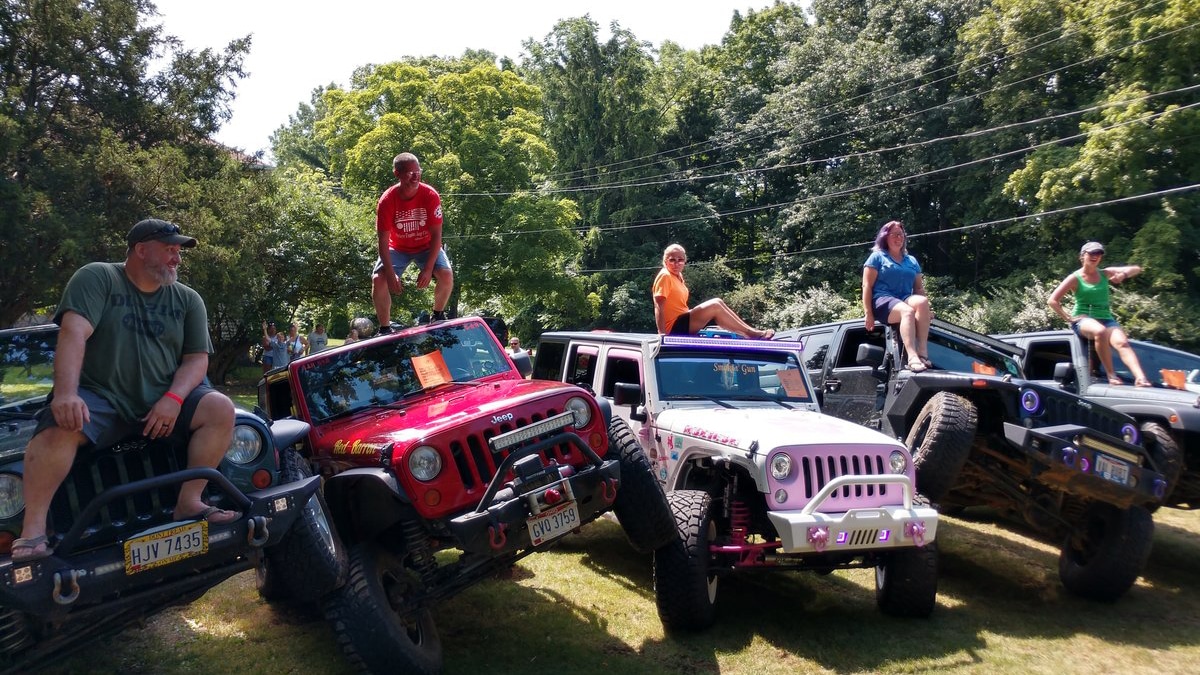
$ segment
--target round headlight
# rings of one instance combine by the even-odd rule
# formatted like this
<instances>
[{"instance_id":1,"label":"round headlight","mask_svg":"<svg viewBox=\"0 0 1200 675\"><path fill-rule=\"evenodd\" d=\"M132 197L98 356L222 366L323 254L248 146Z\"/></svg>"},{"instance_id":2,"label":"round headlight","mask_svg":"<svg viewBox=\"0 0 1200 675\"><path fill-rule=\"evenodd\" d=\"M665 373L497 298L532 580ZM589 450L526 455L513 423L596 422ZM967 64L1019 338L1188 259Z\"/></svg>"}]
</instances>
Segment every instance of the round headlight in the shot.
<instances>
[{"instance_id":1,"label":"round headlight","mask_svg":"<svg viewBox=\"0 0 1200 675\"><path fill-rule=\"evenodd\" d=\"M895 450L890 453L889 460L889 467L894 474L902 474L906 472L908 464L906 454L898 450Z\"/></svg>"},{"instance_id":2,"label":"round headlight","mask_svg":"<svg viewBox=\"0 0 1200 675\"><path fill-rule=\"evenodd\" d=\"M592 411L588 401L580 397L572 397L566 401L566 409L574 415L575 426L578 428L586 426L591 421Z\"/></svg>"},{"instance_id":3,"label":"round headlight","mask_svg":"<svg viewBox=\"0 0 1200 675\"><path fill-rule=\"evenodd\" d=\"M1133 444L1138 444L1140 440L1140 436L1139 429L1135 426L1131 424L1124 424L1121 429L1122 438L1128 443Z\"/></svg>"},{"instance_id":4,"label":"round headlight","mask_svg":"<svg viewBox=\"0 0 1200 675\"><path fill-rule=\"evenodd\" d=\"M20 476L8 473L0 473L0 519L6 519L14 517L24 509L23 482Z\"/></svg>"},{"instance_id":5,"label":"round headlight","mask_svg":"<svg viewBox=\"0 0 1200 675\"><path fill-rule=\"evenodd\" d=\"M792 461L789 455L785 453L777 453L771 458L770 469L773 478L777 480L784 480L789 476L792 468Z\"/></svg>"},{"instance_id":6,"label":"round headlight","mask_svg":"<svg viewBox=\"0 0 1200 675\"><path fill-rule=\"evenodd\" d=\"M1023 409L1031 414L1035 414L1040 411L1041 401L1039 394L1035 391L1030 389L1022 390L1020 401Z\"/></svg>"},{"instance_id":7,"label":"round headlight","mask_svg":"<svg viewBox=\"0 0 1200 675\"><path fill-rule=\"evenodd\" d=\"M225 454L226 458L235 464L246 465L256 460L261 455L264 443L261 434L254 427L247 425L237 425L234 429L232 441Z\"/></svg>"},{"instance_id":8,"label":"round headlight","mask_svg":"<svg viewBox=\"0 0 1200 675\"><path fill-rule=\"evenodd\" d=\"M440 472L442 468L442 459L437 450L429 446L420 446L409 455L408 462L410 471L415 478L425 482L432 481Z\"/></svg>"}]
</instances>

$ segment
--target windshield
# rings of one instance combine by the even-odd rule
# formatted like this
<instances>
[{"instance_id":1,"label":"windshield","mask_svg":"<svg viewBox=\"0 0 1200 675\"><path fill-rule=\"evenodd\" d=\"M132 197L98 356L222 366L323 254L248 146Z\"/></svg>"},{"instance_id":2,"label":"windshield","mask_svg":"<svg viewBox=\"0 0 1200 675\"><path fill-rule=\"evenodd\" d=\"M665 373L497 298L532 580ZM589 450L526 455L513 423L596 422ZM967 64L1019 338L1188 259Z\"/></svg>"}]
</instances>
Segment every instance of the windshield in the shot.
<instances>
[{"instance_id":1,"label":"windshield","mask_svg":"<svg viewBox=\"0 0 1200 675\"><path fill-rule=\"evenodd\" d=\"M944 335L935 331L930 333L928 340L929 357L935 368L957 372L985 375L1003 375L1007 374L1020 377L1021 373L1017 362L1003 354L954 336Z\"/></svg>"},{"instance_id":2,"label":"windshield","mask_svg":"<svg viewBox=\"0 0 1200 675\"><path fill-rule=\"evenodd\" d=\"M399 340L365 342L361 348L333 353L323 358L301 364L297 373L310 418L316 422L362 409L393 404L418 393L456 382L467 382L510 370L509 363L484 325L476 323L428 329Z\"/></svg>"},{"instance_id":3,"label":"windshield","mask_svg":"<svg viewBox=\"0 0 1200 675\"><path fill-rule=\"evenodd\" d=\"M57 336L57 331L39 331L35 332L17 332L0 336L0 411L7 413L23 413L36 411L50 391L53 383L53 362Z\"/></svg>"},{"instance_id":4,"label":"windshield","mask_svg":"<svg viewBox=\"0 0 1200 675\"><path fill-rule=\"evenodd\" d=\"M656 370L660 395L663 400L709 399L730 400L761 400L802 403L812 402L812 392L805 372L801 367L796 355L790 352L755 352L739 353L696 351L659 353Z\"/></svg>"},{"instance_id":5,"label":"windshield","mask_svg":"<svg viewBox=\"0 0 1200 675\"><path fill-rule=\"evenodd\" d=\"M1167 375L1161 371L1182 371L1182 378L1189 384L1200 384L1200 356L1184 352L1167 349L1146 342L1130 341L1144 372L1152 381L1167 380ZM1114 358L1113 363L1118 375L1131 383L1135 377L1120 358Z\"/></svg>"}]
</instances>

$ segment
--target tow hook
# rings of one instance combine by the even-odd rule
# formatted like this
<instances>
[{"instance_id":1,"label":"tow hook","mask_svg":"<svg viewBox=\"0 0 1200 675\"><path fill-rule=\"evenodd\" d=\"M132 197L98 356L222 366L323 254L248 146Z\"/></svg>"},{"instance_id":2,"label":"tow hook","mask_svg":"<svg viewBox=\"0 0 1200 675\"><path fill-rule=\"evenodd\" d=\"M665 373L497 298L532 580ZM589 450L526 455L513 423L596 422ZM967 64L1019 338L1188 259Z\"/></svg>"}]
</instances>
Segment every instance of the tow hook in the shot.
<instances>
[{"instance_id":1,"label":"tow hook","mask_svg":"<svg viewBox=\"0 0 1200 675\"><path fill-rule=\"evenodd\" d=\"M64 572L55 572L53 576L54 582L52 597L57 604L64 605L70 605L78 599L80 594L80 587L78 583L79 578L86 575L86 570L81 570L71 569ZM62 595L63 576L65 573L70 589L70 595Z\"/></svg>"},{"instance_id":2,"label":"tow hook","mask_svg":"<svg viewBox=\"0 0 1200 675\"><path fill-rule=\"evenodd\" d=\"M909 521L905 523L904 532L905 536L913 539L916 547L923 547L925 544L924 536L925 532L925 523L922 521Z\"/></svg>"},{"instance_id":3,"label":"tow hook","mask_svg":"<svg viewBox=\"0 0 1200 675\"><path fill-rule=\"evenodd\" d=\"M817 526L808 528L807 538L817 552L819 553L824 551L827 545L829 537L829 532L828 527L822 526Z\"/></svg>"},{"instance_id":4,"label":"tow hook","mask_svg":"<svg viewBox=\"0 0 1200 675\"><path fill-rule=\"evenodd\" d=\"M502 523L489 525L488 531L489 533L489 546L494 550L499 550L505 546L507 539L506 533L507 525Z\"/></svg>"},{"instance_id":5,"label":"tow hook","mask_svg":"<svg viewBox=\"0 0 1200 675\"><path fill-rule=\"evenodd\" d=\"M606 504L611 504L615 501L617 490L617 485L616 480L611 478L603 481L602 486L602 498Z\"/></svg>"},{"instance_id":6,"label":"tow hook","mask_svg":"<svg viewBox=\"0 0 1200 675\"><path fill-rule=\"evenodd\" d=\"M268 519L263 516L254 516L248 520L247 540L249 545L256 548L261 548L269 540L270 536L268 525Z\"/></svg>"}]
</instances>

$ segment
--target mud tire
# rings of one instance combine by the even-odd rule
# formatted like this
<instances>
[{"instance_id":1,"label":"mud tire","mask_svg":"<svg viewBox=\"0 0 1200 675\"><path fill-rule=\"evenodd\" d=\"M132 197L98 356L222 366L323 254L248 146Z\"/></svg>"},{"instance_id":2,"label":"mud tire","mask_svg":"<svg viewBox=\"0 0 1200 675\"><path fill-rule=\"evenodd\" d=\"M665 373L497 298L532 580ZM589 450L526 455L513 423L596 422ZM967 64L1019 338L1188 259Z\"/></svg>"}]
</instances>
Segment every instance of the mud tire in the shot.
<instances>
[{"instance_id":1,"label":"mud tire","mask_svg":"<svg viewBox=\"0 0 1200 675\"><path fill-rule=\"evenodd\" d=\"M371 543L362 543L353 547L349 554L349 574L347 583L328 597L325 604L326 617L333 628L338 644L352 665L366 672L379 673L405 673L432 675L440 672L442 667L442 646L429 608L412 610L392 603L405 598L404 587L414 584L414 578L399 557Z\"/></svg>"},{"instance_id":2,"label":"mud tire","mask_svg":"<svg viewBox=\"0 0 1200 675\"><path fill-rule=\"evenodd\" d=\"M624 419L615 416L608 428L609 446L605 459L617 459L621 469L620 484L613 506L613 510L633 548L640 553L649 553L677 539L676 521L661 485L654 475L653 469L636 437Z\"/></svg>"},{"instance_id":3,"label":"mud tire","mask_svg":"<svg viewBox=\"0 0 1200 675\"><path fill-rule=\"evenodd\" d=\"M1153 542L1154 526L1149 509L1137 506L1122 510L1109 504L1096 503L1089 507L1079 528L1068 537L1061 550L1059 561L1059 574L1064 587L1075 595L1094 600L1109 602L1115 601L1133 586L1148 560Z\"/></svg>"},{"instance_id":4,"label":"mud tire","mask_svg":"<svg viewBox=\"0 0 1200 675\"><path fill-rule=\"evenodd\" d=\"M718 577L711 572L709 545L717 536L716 525L711 516L711 497L706 492L691 490L671 491L668 497L678 529L678 536L675 541L654 551L654 587L659 618L667 632L699 631L712 625L715 619L715 605L718 587Z\"/></svg>"},{"instance_id":5,"label":"mud tire","mask_svg":"<svg viewBox=\"0 0 1200 675\"><path fill-rule=\"evenodd\" d=\"M938 582L938 551L936 542L930 542L922 547L898 549L888 554L886 558L875 570L876 592L876 604L884 614L901 617L928 617L935 608Z\"/></svg>"},{"instance_id":6,"label":"mud tire","mask_svg":"<svg viewBox=\"0 0 1200 675\"><path fill-rule=\"evenodd\" d=\"M906 444L912 455L916 471L918 491L937 503L953 488L971 450L977 427L978 420L976 406L968 398L949 392L938 392L929 399L918 414L906 439Z\"/></svg>"},{"instance_id":7,"label":"mud tire","mask_svg":"<svg viewBox=\"0 0 1200 675\"><path fill-rule=\"evenodd\" d=\"M1177 485L1184 468L1184 459L1178 442L1168 429L1157 422L1145 422L1140 425L1143 446L1168 483L1161 504L1168 504L1173 491ZM1151 507L1152 512L1158 508L1157 504Z\"/></svg>"}]
</instances>

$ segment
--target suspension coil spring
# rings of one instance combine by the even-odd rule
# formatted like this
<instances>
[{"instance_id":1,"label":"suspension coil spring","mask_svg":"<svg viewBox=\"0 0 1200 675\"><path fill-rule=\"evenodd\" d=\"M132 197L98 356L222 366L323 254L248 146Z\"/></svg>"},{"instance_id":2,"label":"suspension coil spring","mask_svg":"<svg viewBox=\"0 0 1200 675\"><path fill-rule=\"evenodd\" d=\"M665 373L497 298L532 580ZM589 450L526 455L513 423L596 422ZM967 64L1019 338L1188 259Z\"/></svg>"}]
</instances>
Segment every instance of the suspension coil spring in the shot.
<instances>
[{"instance_id":1,"label":"suspension coil spring","mask_svg":"<svg viewBox=\"0 0 1200 675\"><path fill-rule=\"evenodd\" d=\"M746 543L748 536L750 520L750 509L743 500L734 500L730 506L731 544L736 545L742 545Z\"/></svg>"},{"instance_id":2,"label":"suspension coil spring","mask_svg":"<svg viewBox=\"0 0 1200 675\"><path fill-rule=\"evenodd\" d=\"M429 548L427 538L419 522L414 519L405 519L402 525L404 537L411 560L412 567L420 576L424 584L431 586L435 582L436 562Z\"/></svg>"}]
</instances>

